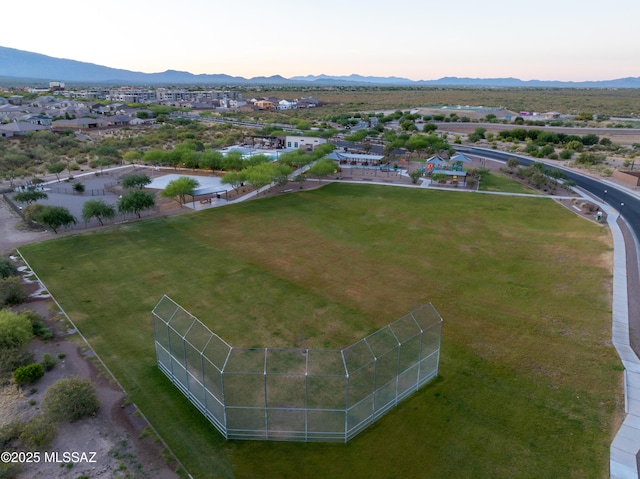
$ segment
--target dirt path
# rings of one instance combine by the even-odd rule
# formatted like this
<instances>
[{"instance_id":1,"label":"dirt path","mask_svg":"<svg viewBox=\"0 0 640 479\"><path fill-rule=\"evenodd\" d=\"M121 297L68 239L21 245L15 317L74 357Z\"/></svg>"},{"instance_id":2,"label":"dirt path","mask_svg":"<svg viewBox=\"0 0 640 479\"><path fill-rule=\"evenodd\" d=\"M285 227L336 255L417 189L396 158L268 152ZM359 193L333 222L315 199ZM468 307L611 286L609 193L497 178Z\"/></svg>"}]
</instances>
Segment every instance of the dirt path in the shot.
<instances>
[{"instance_id":1,"label":"dirt path","mask_svg":"<svg viewBox=\"0 0 640 479\"><path fill-rule=\"evenodd\" d=\"M0 255L5 255L15 248L25 244L44 240L52 237L52 233L31 231L23 227L22 220L19 216L6 202L3 198L0 198Z\"/></svg>"},{"instance_id":2,"label":"dirt path","mask_svg":"<svg viewBox=\"0 0 640 479\"><path fill-rule=\"evenodd\" d=\"M139 415L135 406L127 402L126 394L104 373L93 362L94 355L78 334L74 331L51 299L33 299L14 309L18 310L30 310L39 313L45 323L54 333L54 337L48 341L32 340L29 347L36 361L41 361L44 353L48 353L58 361L53 369L45 374L37 383L25 388L16 388L12 383L4 383L0 389L0 425L16 419L27 421L40 411L41 402L48 387L60 379L75 376L90 379L95 387L100 404L100 410L95 416L73 423L59 423L55 437L50 445L40 451L42 460L36 463L24 464L16 479L44 478L65 479L85 476L92 477L119 478L117 477L176 479L175 464L168 464L163 458L161 445L149 431L147 422ZM63 453L77 453L82 460L74 463L64 463ZM44 460L44 454L57 454L56 461ZM30 288L38 289L37 283ZM90 458L90 462L81 458Z\"/></svg>"}]
</instances>

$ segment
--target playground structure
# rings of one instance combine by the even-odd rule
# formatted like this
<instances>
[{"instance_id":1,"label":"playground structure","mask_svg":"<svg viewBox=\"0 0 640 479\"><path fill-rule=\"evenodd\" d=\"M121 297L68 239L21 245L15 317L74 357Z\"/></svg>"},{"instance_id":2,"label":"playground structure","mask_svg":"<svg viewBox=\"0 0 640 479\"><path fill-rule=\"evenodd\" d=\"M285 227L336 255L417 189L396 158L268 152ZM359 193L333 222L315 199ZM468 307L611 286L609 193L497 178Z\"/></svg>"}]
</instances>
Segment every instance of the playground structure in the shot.
<instances>
[{"instance_id":1,"label":"playground structure","mask_svg":"<svg viewBox=\"0 0 640 479\"><path fill-rule=\"evenodd\" d=\"M169 379L216 428L226 439L243 439L312 442L347 442L438 374L442 318L429 302L372 334L341 350L253 348L237 348L230 345L165 295L154 308L152 316L158 366Z\"/></svg>"}]
</instances>

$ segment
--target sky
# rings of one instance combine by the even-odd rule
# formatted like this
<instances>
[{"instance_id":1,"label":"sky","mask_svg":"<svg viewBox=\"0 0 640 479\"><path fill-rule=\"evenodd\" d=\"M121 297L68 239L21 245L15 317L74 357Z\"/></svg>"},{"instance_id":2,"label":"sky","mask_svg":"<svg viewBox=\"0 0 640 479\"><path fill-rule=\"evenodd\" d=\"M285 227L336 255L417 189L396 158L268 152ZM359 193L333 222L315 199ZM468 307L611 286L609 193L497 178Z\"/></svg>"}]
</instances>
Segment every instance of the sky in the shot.
<instances>
[{"instance_id":1,"label":"sky","mask_svg":"<svg viewBox=\"0 0 640 479\"><path fill-rule=\"evenodd\" d=\"M0 46L112 67L149 73L173 70L212 74L221 73L244 77L280 75L286 77L323 74L334 75L396 76L417 80L431 80L447 77L491 78L512 77L527 80L594 81L640 76L640 0L541 0L526 3L518 0L459 0L450 2L426 0L320 0L313 2L297 0L237 0L225 2L210 0L116 0L99 3L71 0L56 4L43 0L32 0L12 18L4 16L0 30Z\"/></svg>"}]
</instances>

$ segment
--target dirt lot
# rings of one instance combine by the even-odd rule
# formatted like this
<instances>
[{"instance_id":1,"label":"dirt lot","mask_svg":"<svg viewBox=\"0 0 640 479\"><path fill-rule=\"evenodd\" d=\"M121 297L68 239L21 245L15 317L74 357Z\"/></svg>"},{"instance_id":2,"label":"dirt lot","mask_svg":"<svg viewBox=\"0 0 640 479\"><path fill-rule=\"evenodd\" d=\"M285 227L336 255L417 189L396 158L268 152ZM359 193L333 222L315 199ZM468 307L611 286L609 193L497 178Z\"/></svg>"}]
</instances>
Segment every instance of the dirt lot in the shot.
<instances>
[{"instance_id":1,"label":"dirt lot","mask_svg":"<svg viewBox=\"0 0 640 479\"><path fill-rule=\"evenodd\" d=\"M587 128L551 127L547 126L543 127L538 127L520 126L511 124L491 123L438 123L438 128L442 131L454 133L470 134L480 127L485 128L487 132L496 134L505 130L512 130L516 128L538 129L571 135L576 135L580 136L588 134L593 134L611 139L613 143L620 145L629 146L635 143L640 143L640 129L616 128Z\"/></svg>"}]
</instances>

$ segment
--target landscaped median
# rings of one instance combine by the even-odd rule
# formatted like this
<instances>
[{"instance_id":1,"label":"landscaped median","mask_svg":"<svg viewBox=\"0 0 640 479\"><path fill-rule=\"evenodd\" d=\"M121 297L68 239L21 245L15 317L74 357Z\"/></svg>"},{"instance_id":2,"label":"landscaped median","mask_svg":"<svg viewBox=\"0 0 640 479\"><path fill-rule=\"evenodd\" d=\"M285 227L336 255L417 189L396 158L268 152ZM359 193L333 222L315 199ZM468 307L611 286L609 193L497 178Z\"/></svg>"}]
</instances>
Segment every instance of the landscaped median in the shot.
<instances>
[{"instance_id":1,"label":"landscaped median","mask_svg":"<svg viewBox=\"0 0 640 479\"><path fill-rule=\"evenodd\" d=\"M610 339L611 238L605 228L582 219L547 198L457 194L452 192L335 183L317 190L257 200L193 214L157 219L23 247L21 252L194 477L520 477L604 477L608 471L610 443L623 413L622 371ZM373 332L418 305L431 301L444 319L439 377L347 444L302 444L225 441L156 367L151 310L164 293L172 297L221 336L239 346L338 349Z\"/></svg>"}]
</instances>

